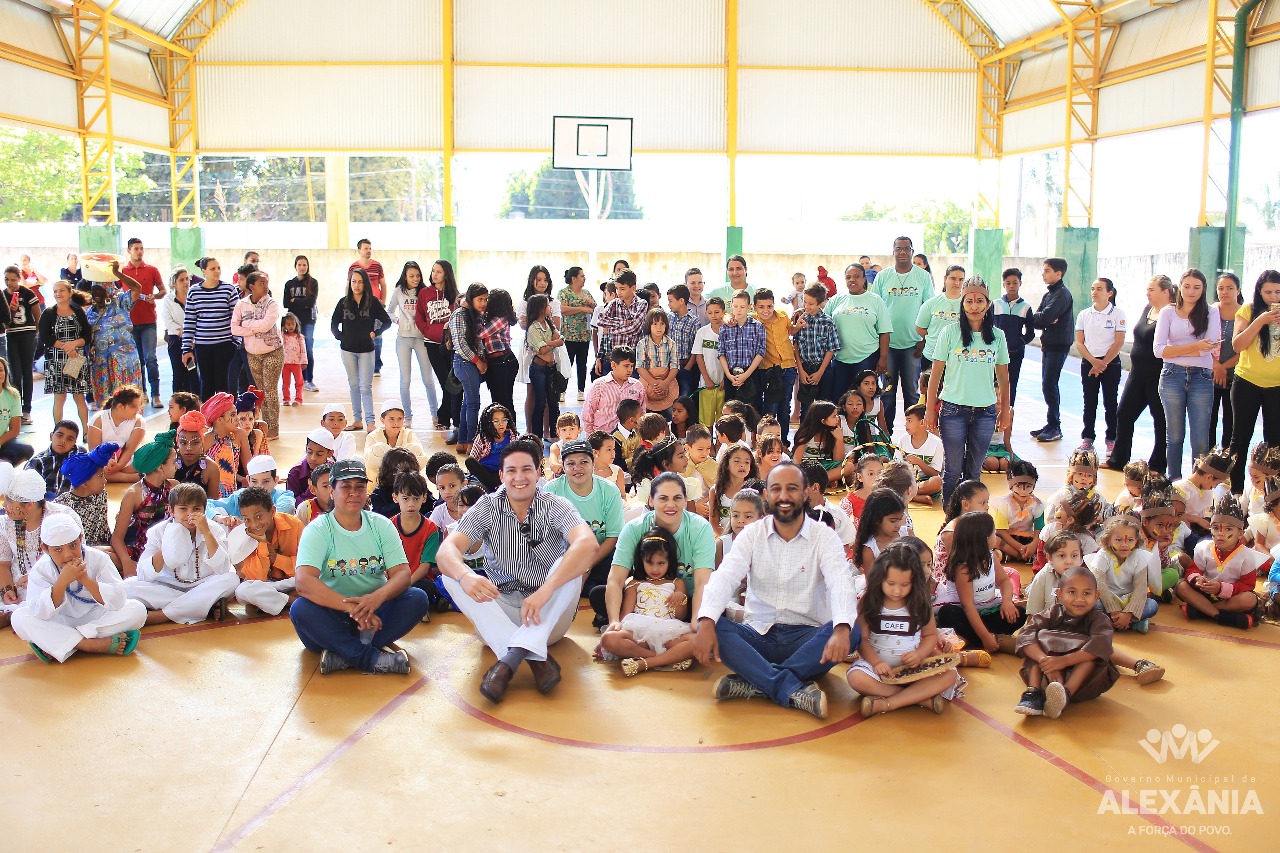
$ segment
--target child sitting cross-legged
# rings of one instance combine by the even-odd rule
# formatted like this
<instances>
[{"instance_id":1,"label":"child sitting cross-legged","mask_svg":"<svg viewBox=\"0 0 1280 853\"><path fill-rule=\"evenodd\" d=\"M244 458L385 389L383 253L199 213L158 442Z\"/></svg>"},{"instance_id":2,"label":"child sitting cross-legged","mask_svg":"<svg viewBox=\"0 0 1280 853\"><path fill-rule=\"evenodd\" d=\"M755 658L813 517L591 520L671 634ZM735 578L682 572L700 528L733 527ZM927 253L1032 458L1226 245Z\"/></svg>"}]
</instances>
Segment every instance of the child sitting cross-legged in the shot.
<instances>
[{"instance_id":1,"label":"child sitting cross-legged","mask_svg":"<svg viewBox=\"0 0 1280 853\"><path fill-rule=\"evenodd\" d=\"M1047 716L1052 719L1060 717L1069 702L1078 702L1096 698L1111 688L1120 676L1112 659L1112 622L1096 606L1098 602L1097 580L1087 567L1074 567L1065 572L1055 593L1056 601L1050 609L1029 617L1017 639L1017 652L1024 660L1020 673L1027 687L1014 711L1023 716Z\"/></svg>"},{"instance_id":2,"label":"child sitting cross-legged","mask_svg":"<svg viewBox=\"0 0 1280 853\"><path fill-rule=\"evenodd\" d=\"M841 500L839 506L849 516L850 520L856 522L860 517L867 498L874 489L874 484L882 472L884 465L883 458L871 452L865 452L853 462L851 476L845 476L853 488ZM846 459L846 465L852 460Z\"/></svg>"},{"instance_id":3,"label":"child sitting cross-legged","mask_svg":"<svg viewBox=\"0 0 1280 853\"><path fill-rule=\"evenodd\" d=\"M299 464L290 469L286 482L286 488L293 493L299 503L313 496L313 489L311 483L311 475L316 468L333 460L334 440L330 432L322 426L310 432L306 440L304 458Z\"/></svg>"},{"instance_id":4,"label":"child sitting cross-legged","mask_svg":"<svg viewBox=\"0 0 1280 853\"><path fill-rule=\"evenodd\" d=\"M430 500L430 491L425 477L417 471L406 471L396 474L392 490L399 512L391 518L405 551L411 573L411 584L426 592L431 606L423 616L422 622L430 622L430 609L449 610L448 599L437 582L441 575L435 564L437 550L443 538L442 529L432 520L424 516L421 511L425 501Z\"/></svg>"},{"instance_id":5,"label":"child sitting cross-legged","mask_svg":"<svg viewBox=\"0 0 1280 853\"><path fill-rule=\"evenodd\" d=\"M12 615L12 628L19 638L27 642L38 657L46 662L64 662L77 651L121 656L131 654L136 647L147 616L144 605L127 598L124 584L111 560L98 549L84 547L80 521L72 512L49 516L40 527L39 534L44 554L33 566L28 577L26 604Z\"/></svg>"},{"instance_id":6,"label":"child sitting cross-legged","mask_svg":"<svg viewBox=\"0 0 1280 853\"><path fill-rule=\"evenodd\" d=\"M941 715L945 708L944 699L953 700L963 695L964 679L954 670L934 674L904 685L885 684L882 680L900 665L914 667L934 653L938 645L938 633L931 604L927 577L917 549L905 542L893 542L880 552L868 573L866 591L858 604L861 641L858 658L846 673L849 685L861 695L861 713L865 718L915 704Z\"/></svg>"},{"instance_id":7,"label":"child sitting cross-legged","mask_svg":"<svg viewBox=\"0 0 1280 853\"><path fill-rule=\"evenodd\" d=\"M931 506L935 497L942 493L942 472L944 465L944 455L941 439L925 428L926 407L922 402L907 408L904 414L904 433L900 447L906 461L913 466L916 472L918 492L915 502Z\"/></svg>"},{"instance_id":8,"label":"child sitting cross-legged","mask_svg":"<svg viewBox=\"0 0 1280 853\"><path fill-rule=\"evenodd\" d=\"M1044 552L1044 543L1056 532L1063 530L1077 534L1085 557L1098 551L1097 535L1100 531L1103 502L1101 496L1095 493L1091 495L1073 488L1067 501L1059 503L1055 517L1040 531L1035 560L1032 567L1034 572L1039 572L1047 562L1047 557Z\"/></svg>"},{"instance_id":9,"label":"child sitting cross-legged","mask_svg":"<svg viewBox=\"0 0 1280 853\"><path fill-rule=\"evenodd\" d=\"M1052 495L1046 505L1045 518L1052 522L1056 517L1058 507L1069 500L1077 493L1081 493L1088 497L1098 496L1099 506L1098 522L1100 523L1114 514L1115 510L1096 490L1099 464L1097 453L1090 449L1083 448L1073 451L1068 460L1068 468L1067 481L1062 488Z\"/></svg>"},{"instance_id":10,"label":"child sitting cross-legged","mask_svg":"<svg viewBox=\"0 0 1280 853\"><path fill-rule=\"evenodd\" d=\"M581 437L583 432L579 416L572 412L563 412L556 419L556 429L558 440L551 445L548 461L552 476L558 476L563 473L562 452L564 445Z\"/></svg>"},{"instance_id":11,"label":"child sitting cross-legged","mask_svg":"<svg viewBox=\"0 0 1280 853\"><path fill-rule=\"evenodd\" d=\"M394 484L401 473L418 473L420 469L419 461L405 448L390 448L382 459L378 471L376 487L369 493L369 509L389 519L401 511L394 498ZM425 492L423 496L429 503L433 501L429 492Z\"/></svg>"},{"instance_id":12,"label":"child sitting cross-legged","mask_svg":"<svg viewBox=\"0 0 1280 853\"><path fill-rule=\"evenodd\" d=\"M935 591L935 608L939 627L951 628L965 641L968 648L982 648L992 655L1000 651L1012 654L1014 650L1013 635L1026 620L1026 614L1016 603L1009 577L998 563L994 549L998 543L993 520L989 514L975 511L961 515L956 525L945 567L944 582Z\"/></svg>"},{"instance_id":13,"label":"child sitting cross-legged","mask_svg":"<svg viewBox=\"0 0 1280 853\"><path fill-rule=\"evenodd\" d=\"M1248 629L1255 625L1252 613L1260 602L1255 590L1258 569L1269 563L1268 557L1247 546L1244 541L1246 521L1243 511L1233 496L1226 496L1217 503L1209 520L1211 538L1196 546L1192 565L1175 588L1175 594L1183 601L1182 610L1187 619L1210 618L1225 626Z\"/></svg>"},{"instance_id":14,"label":"child sitting cross-legged","mask_svg":"<svg viewBox=\"0 0 1280 853\"><path fill-rule=\"evenodd\" d=\"M55 503L68 507L80 518L84 543L95 548L103 548L118 567L118 558L111 549L111 529L108 522L108 505L105 468L118 449L116 443L108 442L97 446L92 452L74 454L63 463L61 472L68 482L70 488L53 499Z\"/></svg>"},{"instance_id":15,"label":"child sitting cross-legged","mask_svg":"<svg viewBox=\"0 0 1280 853\"><path fill-rule=\"evenodd\" d=\"M293 514L297 508L294 495L278 479L278 465L272 456L263 454L253 457L246 464L248 487L263 489L271 496L275 510L282 513ZM246 489L239 489L227 497L210 500L207 513L212 518L223 514L235 517L242 517L240 509L241 499Z\"/></svg>"},{"instance_id":16,"label":"child sitting cross-legged","mask_svg":"<svg viewBox=\"0 0 1280 853\"><path fill-rule=\"evenodd\" d=\"M279 511L271 493L266 488L253 486L240 492L239 511L243 523L238 525L228 517L227 525L233 528L226 535L226 547L241 581L235 589L235 598L244 605L247 615L254 616L264 613L274 616L280 614L295 598L295 564L304 523L291 514Z\"/></svg>"},{"instance_id":17,"label":"child sitting cross-legged","mask_svg":"<svg viewBox=\"0 0 1280 853\"><path fill-rule=\"evenodd\" d=\"M1160 573L1159 586L1153 586L1151 592L1159 596L1164 603L1172 603L1172 591L1191 563L1191 559L1175 541L1176 533L1181 525L1180 516L1175 507L1172 489L1167 479L1160 475L1149 477L1142 490L1142 532L1141 546L1153 555Z\"/></svg>"},{"instance_id":18,"label":"child sitting cross-legged","mask_svg":"<svg viewBox=\"0 0 1280 853\"><path fill-rule=\"evenodd\" d=\"M636 546L632 575L623 593L622 618L617 627L606 629L601 638L601 659L622 658L622 672L629 677L652 669L687 670L693 664L695 635L686 619L689 611L689 601L678 574L677 546L674 537L667 531L655 526L650 529ZM679 590L680 602L673 605L672 598Z\"/></svg>"},{"instance_id":19,"label":"child sitting cross-legged","mask_svg":"<svg viewBox=\"0 0 1280 853\"><path fill-rule=\"evenodd\" d=\"M193 484L177 484L168 494L170 516L152 525L146 535L146 545L137 564L138 575L126 581L127 595L132 599L140 601L148 608L147 624L171 621L183 624L194 624L211 617L225 619L225 600L234 594L240 581L229 560L223 524L210 523L205 514L208 499L204 489Z\"/></svg>"},{"instance_id":20,"label":"child sitting cross-legged","mask_svg":"<svg viewBox=\"0 0 1280 853\"><path fill-rule=\"evenodd\" d=\"M1140 513L1142 508L1141 496L1143 483L1150 472L1147 461L1135 460L1125 465L1123 469L1124 487L1114 500L1113 505L1117 512L1129 512Z\"/></svg>"},{"instance_id":21,"label":"child sitting cross-legged","mask_svg":"<svg viewBox=\"0 0 1280 853\"><path fill-rule=\"evenodd\" d=\"M134 468L143 476L122 495L111 537L111 544L125 577L130 578L137 573L137 564L141 559L147 543L148 532L156 522L166 516L170 491L175 484L172 478L176 470L175 432L170 431L157 435L153 441L138 448L133 457ZM202 510L207 503L207 497L201 504Z\"/></svg>"},{"instance_id":22,"label":"child sitting cross-legged","mask_svg":"<svg viewBox=\"0 0 1280 853\"><path fill-rule=\"evenodd\" d=\"M502 403L490 403L480 414L476 436L465 462L468 472L489 492L496 490L500 484L499 472L501 451L517 437L514 428L514 414Z\"/></svg>"},{"instance_id":23,"label":"child sitting cross-legged","mask_svg":"<svg viewBox=\"0 0 1280 853\"><path fill-rule=\"evenodd\" d=\"M46 497L52 500L56 495L68 490L70 486L61 471L62 465L74 454L87 452L85 448L77 443L81 429L75 421L58 421L50 435L50 446L36 454L26 463L25 467L40 472L46 484ZM113 453L119 450L119 444L111 444L116 449Z\"/></svg>"},{"instance_id":24,"label":"child sitting cross-legged","mask_svg":"<svg viewBox=\"0 0 1280 853\"><path fill-rule=\"evenodd\" d=\"M1038 481L1038 471L1029 461L1015 460L1009 464L1007 478L1009 493L990 499L990 511L996 523L1001 552L1012 562L1032 563L1036 555L1038 543L1038 534L1045 526L1045 511L1043 503L1033 494Z\"/></svg>"},{"instance_id":25,"label":"child sitting cross-legged","mask_svg":"<svg viewBox=\"0 0 1280 853\"><path fill-rule=\"evenodd\" d=\"M1185 550L1193 553L1199 544L1210 539L1211 535L1209 515L1213 509L1214 489L1228 480L1237 460L1235 456L1223 448L1214 448L1194 461L1195 468L1190 475L1173 483L1174 488L1186 503L1181 520L1190 530L1181 543Z\"/></svg>"},{"instance_id":26,"label":"child sitting cross-legged","mask_svg":"<svg viewBox=\"0 0 1280 853\"><path fill-rule=\"evenodd\" d=\"M1251 540L1254 548L1265 554L1269 554L1272 548L1280 544L1280 478L1267 477L1260 492L1262 511L1250 514L1249 518L1247 538Z\"/></svg>"},{"instance_id":27,"label":"child sitting cross-legged","mask_svg":"<svg viewBox=\"0 0 1280 853\"><path fill-rule=\"evenodd\" d=\"M1114 630L1147 633L1149 619L1158 612L1158 602L1148 597L1148 588L1160 586L1161 574L1158 558L1140 547L1141 523L1137 517L1126 513L1112 517L1105 525L1099 550L1085 560L1098 579L1098 590L1101 604L1111 621Z\"/></svg>"},{"instance_id":28,"label":"child sitting cross-legged","mask_svg":"<svg viewBox=\"0 0 1280 853\"><path fill-rule=\"evenodd\" d=\"M428 456L419 439L411 428L406 425L404 411L400 402L392 400L382 402L380 413L381 424L366 436L364 448L364 460L368 471L378 470L383 457L392 448L401 448L411 452L418 462L418 470L426 461Z\"/></svg>"}]
</instances>

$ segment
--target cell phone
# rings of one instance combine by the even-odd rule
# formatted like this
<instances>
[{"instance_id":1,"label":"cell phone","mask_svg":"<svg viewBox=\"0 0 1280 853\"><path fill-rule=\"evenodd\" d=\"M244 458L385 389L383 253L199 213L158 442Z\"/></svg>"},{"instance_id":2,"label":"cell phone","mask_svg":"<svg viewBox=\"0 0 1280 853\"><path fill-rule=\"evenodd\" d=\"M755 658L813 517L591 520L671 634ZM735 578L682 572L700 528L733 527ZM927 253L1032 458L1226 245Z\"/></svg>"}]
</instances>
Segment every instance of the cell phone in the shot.
<instances>
[{"instance_id":1,"label":"cell phone","mask_svg":"<svg viewBox=\"0 0 1280 853\"><path fill-rule=\"evenodd\" d=\"M186 365L186 369L189 371L194 371L196 368L196 364L194 360Z\"/></svg>"}]
</instances>

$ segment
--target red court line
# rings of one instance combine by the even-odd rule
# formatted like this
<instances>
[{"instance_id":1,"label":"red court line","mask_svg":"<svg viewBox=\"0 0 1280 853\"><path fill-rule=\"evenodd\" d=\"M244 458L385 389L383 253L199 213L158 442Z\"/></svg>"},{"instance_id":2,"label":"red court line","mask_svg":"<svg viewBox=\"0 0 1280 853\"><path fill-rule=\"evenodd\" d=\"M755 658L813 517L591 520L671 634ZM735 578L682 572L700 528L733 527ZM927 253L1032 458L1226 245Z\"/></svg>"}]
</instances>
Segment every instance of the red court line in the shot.
<instances>
[{"instance_id":1,"label":"red court line","mask_svg":"<svg viewBox=\"0 0 1280 853\"><path fill-rule=\"evenodd\" d=\"M1227 635L1197 630L1175 626L1150 623L1149 630L1199 638L1216 640L1241 645L1269 648L1280 649L1280 643L1256 639L1246 636Z\"/></svg>"},{"instance_id":2,"label":"red court line","mask_svg":"<svg viewBox=\"0 0 1280 853\"><path fill-rule=\"evenodd\" d=\"M962 699L957 699L953 704L1038 757L1101 794L1110 793L1118 798L1120 794L1090 774L1000 722ZM1154 826L1170 830L1168 837L1175 838L1193 849L1210 853L1217 853L1216 849L1193 836L1181 833L1180 828L1159 815L1139 810L1137 816Z\"/></svg>"},{"instance_id":3,"label":"red court line","mask_svg":"<svg viewBox=\"0 0 1280 853\"><path fill-rule=\"evenodd\" d=\"M427 676L421 676L369 718L361 727L347 737L309 771L298 779L264 808L212 848L215 853L231 850L259 828L270 818L285 807L359 741L373 730L426 684Z\"/></svg>"}]
</instances>

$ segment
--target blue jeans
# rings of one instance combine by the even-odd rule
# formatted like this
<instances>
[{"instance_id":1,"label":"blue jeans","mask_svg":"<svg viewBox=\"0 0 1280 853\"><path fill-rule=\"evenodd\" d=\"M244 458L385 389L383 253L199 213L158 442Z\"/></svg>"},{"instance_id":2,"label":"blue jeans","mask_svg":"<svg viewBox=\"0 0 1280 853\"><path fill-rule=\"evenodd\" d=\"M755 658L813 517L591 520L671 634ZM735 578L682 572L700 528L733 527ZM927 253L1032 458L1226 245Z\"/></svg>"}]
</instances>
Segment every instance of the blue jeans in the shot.
<instances>
[{"instance_id":1,"label":"blue jeans","mask_svg":"<svg viewBox=\"0 0 1280 853\"><path fill-rule=\"evenodd\" d=\"M157 357L157 328L155 323L135 325L130 329L144 369L142 375L142 389L146 397L147 381L149 379L152 397L160 397L159 368Z\"/></svg>"},{"instance_id":2,"label":"blue jeans","mask_svg":"<svg viewBox=\"0 0 1280 853\"><path fill-rule=\"evenodd\" d=\"M1213 401L1213 377L1211 368L1187 367L1165 362L1159 380L1159 393L1165 412L1167 431L1167 475L1171 481L1181 478L1184 443L1189 427L1192 461L1208 452L1210 445L1210 425Z\"/></svg>"},{"instance_id":3,"label":"blue jeans","mask_svg":"<svg viewBox=\"0 0 1280 853\"><path fill-rule=\"evenodd\" d=\"M1068 352L1052 352L1044 351L1041 356L1042 360L1042 392L1044 396L1047 408L1047 419L1046 424L1050 431L1061 431L1059 381L1067 358Z\"/></svg>"},{"instance_id":4,"label":"blue jeans","mask_svg":"<svg viewBox=\"0 0 1280 853\"><path fill-rule=\"evenodd\" d=\"M798 373L796 367L782 369L782 397L774 403L764 399L764 407L761 414L771 413L776 416L781 427L781 434L784 445L788 443L792 399L795 389Z\"/></svg>"},{"instance_id":5,"label":"blue jeans","mask_svg":"<svg viewBox=\"0 0 1280 853\"><path fill-rule=\"evenodd\" d=\"M1145 602L1142 614L1139 618L1144 620L1152 618L1157 614L1159 607L1159 602L1149 597ZM1095 605L1095 609L1101 610L1105 609L1102 602L1098 601Z\"/></svg>"},{"instance_id":6,"label":"blue jeans","mask_svg":"<svg viewBox=\"0 0 1280 853\"><path fill-rule=\"evenodd\" d=\"M763 636L749 626L721 617L716 621L716 632L722 660L726 667L766 693L775 703L788 708L791 696L812 681L828 672L835 664L821 662L825 646L834 631L830 622L820 627L777 623ZM861 639L857 626L852 629L851 648L856 648Z\"/></svg>"},{"instance_id":7,"label":"blue jeans","mask_svg":"<svg viewBox=\"0 0 1280 853\"><path fill-rule=\"evenodd\" d=\"M382 354L383 334L379 333L375 338L374 343L374 349L375 359L374 372L380 373L383 363Z\"/></svg>"},{"instance_id":8,"label":"blue jeans","mask_svg":"<svg viewBox=\"0 0 1280 853\"><path fill-rule=\"evenodd\" d=\"M400 397L406 421L413 418L411 400L412 359L416 355L421 375L426 388L430 412L435 413L439 407L436 390L432 380L426 342L422 337L401 336L396 338L396 344L400 378Z\"/></svg>"},{"instance_id":9,"label":"blue jeans","mask_svg":"<svg viewBox=\"0 0 1280 853\"><path fill-rule=\"evenodd\" d=\"M472 363L455 354L453 358L453 371L463 387L460 423L457 424L457 444L471 445L476 434L480 407L480 390L481 376L477 367Z\"/></svg>"},{"instance_id":10,"label":"blue jeans","mask_svg":"<svg viewBox=\"0 0 1280 853\"><path fill-rule=\"evenodd\" d=\"M981 468L995 430L996 418L996 406L976 407L963 406L943 401L940 406L939 431L944 453L943 488L943 507L962 480L980 480Z\"/></svg>"},{"instance_id":11,"label":"blue jeans","mask_svg":"<svg viewBox=\"0 0 1280 853\"><path fill-rule=\"evenodd\" d=\"M525 432L540 436L544 435L547 411L549 407L550 422L554 433L554 425L559 416L558 403L558 395L552 393L550 387L550 378L553 368L532 361L529 366L529 391L533 398L531 417Z\"/></svg>"},{"instance_id":12,"label":"blue jeans","mask_svg":"<svg viewBox=\"0 0 1280 853\"><path fill-rule=\"evenodd\" d=\"M887 431L892 435L895 421L897 396L900 388L904 406L904 410L919 402L919 380L921 369L921 361L915 354L914 347L902 349L889 348L889 355L887 376L893 383L893 393L884 395L882 399Z\"/></svg>"},{"instance_id":13,"label":"blue jeans","mask_svg":"<svg viewBox=\"0 0 1280 853\"><path fill-rule=\"evenodd\" d=\"M248 364L245 352L242 347L236 347L229 360L227 370L227 380L228 390L233 396L237 396L245 391L252 382L252 377L248 375Z\"/></svg>"},{"instance_id":14,"label":"blue jeans","mask_svg":"<svg viewBox=\"0 0 1280 853\"><path fill-rule=\"evenodd\" d=\"M696 395L701 375L696 368L688 370L680 368L677 375L680 396L693 398ZM692 418L696 420L696 411L691 413Z\"/></svg>"},{"instance_id":15,"label":"blue jeans","mask_svg":"<svg viewBox=\"0 0 1280 853\"><path fill-rule=\"evenodd\" d=\"M357 353L342 350L341 354L348 381L353 413L353 423L374 422L375 412L372 397L372 381L374 369L374 352Z\"/></svg>"},{"instance_id":16,"label":"blue jeans","mask_svg":"<svg viewBox=\"0 0 1280 853\"><path fill-rule=\"evenodd\" d=\"M308 362L303 371L304 382L312 382L314 377L314 369L315 361L313 349L314 343L314 335L315 323L303 324L301 328L305 343L306 353Z\"/></svg>"},{"instance_id":17,"label":"blue jeans","mask_svg":"<svg viewBox=\"0 0 1280 853\"><path fill-rule=\"evenodd\" d=\"M303 645L312 652L332 651L340 656L351 666L366 672L371 672L383 646L397 641L409 633L421 620L429 608L429 595L420 588L410 587L398 596L383 603L376 612L382 623L382 629L374 633L370 644L362 643L356 622L346 612L325 607L302 597L296 598L289 610L290 619Z\"/></svg>"}]
</instances>

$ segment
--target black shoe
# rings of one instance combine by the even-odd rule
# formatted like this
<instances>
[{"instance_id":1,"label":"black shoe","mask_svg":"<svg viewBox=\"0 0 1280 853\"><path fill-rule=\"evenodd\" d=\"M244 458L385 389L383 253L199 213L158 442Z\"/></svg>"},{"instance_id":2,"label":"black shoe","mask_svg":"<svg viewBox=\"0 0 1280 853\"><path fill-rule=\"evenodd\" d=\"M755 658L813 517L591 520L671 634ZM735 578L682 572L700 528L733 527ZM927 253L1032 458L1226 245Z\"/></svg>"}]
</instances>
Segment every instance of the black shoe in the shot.
<instances>
[{"instance_id":1,"label":"black shoe","mask_svg":"<svg viewBox=\"0 0 1280 853\"><path fill-rule=\"evenodd\" d=\"M1047 429L1033 436L1040 442L1052 442L1061 440L1064 437L1060 430Z\"/></svg>"},{"instance_id":2,"label":"black shoe","mask_svg":"<svg viewBox=\"0 0 1280 853\"><path fill-rule=\"evenodd\" d=\"M597 615L593 617L592 625L593 629L599 629L609 624L608 616Z\"/></svg>"},{"instance_id":3,"label":"black shoe","mask_svg":"<svg viewBox=\"0 0 1280 853\"><path fill-rule=\"evenodd\" d=\"M446 445L453 445L457 444L457 430L452 431L446 436L445 441Z\"/></svg>"},{"instance_id":4,"label":"black shoe","mask_svg":"<svg viewBox=\"0 0 1280 853\"><path fill-rule=\"evenodd\" d=\"M1030 436L1038 440L1041 434L1050 430L1050 429L1047 425L1036 430L1029 432Z\"/></svg>"},{"instance_id":5,"label":"black shoe","mask_svg":"<svg viewBox=\"0 0 1280 853\"><path fill-rule=\"evenodd\" d=\"M1037 688L1028 688L1023 693L1019 702L1013 712L1025 716L1040 716L1044 714L1045 700L1045 694Z\"/></svg>"}]
</instances>

